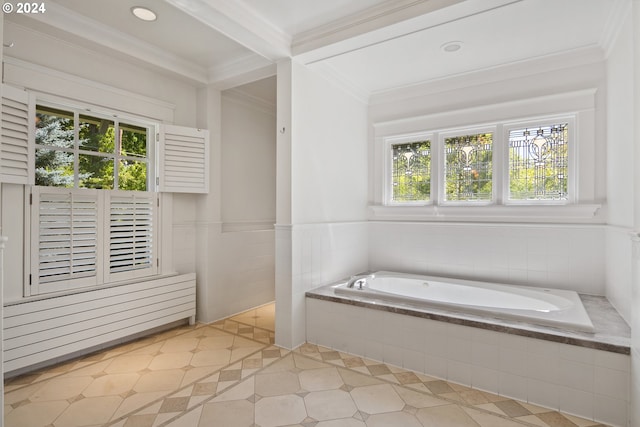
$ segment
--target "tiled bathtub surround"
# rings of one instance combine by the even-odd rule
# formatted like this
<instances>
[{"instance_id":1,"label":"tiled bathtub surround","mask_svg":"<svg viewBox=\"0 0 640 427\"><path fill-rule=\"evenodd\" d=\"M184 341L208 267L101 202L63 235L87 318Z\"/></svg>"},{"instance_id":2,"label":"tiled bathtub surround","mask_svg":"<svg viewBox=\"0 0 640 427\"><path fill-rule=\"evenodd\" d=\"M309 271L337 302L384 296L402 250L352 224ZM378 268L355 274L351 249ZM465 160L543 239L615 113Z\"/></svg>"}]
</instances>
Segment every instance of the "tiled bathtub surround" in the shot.
<instances>
[{"instance_id":1,"label":"tiled bathtub surround","mask_svg":"<svg viewBox=\"0 0 640 427\"><path fill-rule=\"evenodd\" d=\"M371 222L369 232L369 269L395 271L450 277L468 278L520 285L541 286L574 290L580 293L595 295L605 295L605 235L603 227L594 225L519 224L461 223Z\"/></svg>"},{"instance_id":2,"label":"tiled bathtub surround","mask_svg":"<svg viewBox=\"0 0 640 427\"><path fill-rule=\"evenodd\" d=\"M485 391L617 426L628 426L630 359L629 355L531 338L472 327L316 299L307 298L307 342L354 354Z\"/></svg>"}]
</instances>

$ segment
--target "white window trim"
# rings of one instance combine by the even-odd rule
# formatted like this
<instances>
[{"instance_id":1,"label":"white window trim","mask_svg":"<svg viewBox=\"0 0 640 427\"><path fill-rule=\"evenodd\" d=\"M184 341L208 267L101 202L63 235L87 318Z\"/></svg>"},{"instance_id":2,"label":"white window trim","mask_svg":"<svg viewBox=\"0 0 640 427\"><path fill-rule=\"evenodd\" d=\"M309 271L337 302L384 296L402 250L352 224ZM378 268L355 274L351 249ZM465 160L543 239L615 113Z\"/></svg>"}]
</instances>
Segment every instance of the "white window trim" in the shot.
<instances>
[{"instance_id":1,"label":"white window trim","mask_svg":"<svg viewBox=\"0 0 640 427\"><path fill-rule=\"evenodd\" d=\"M33 110L38 106L48 107L70 112L74 115L74 124L79 123L79 115L81 114L114 121L115 132L118 132L119 124L123 123L142 127L147 129L147 155L146 159L147 169L147 191L152 192L157 191L158 174L157 159L157 137L160 131L160 123L146 118L126 113L118 112L90 105L82 106L78 103L71 102L51 95L36 93ZM78 145L77 126L74 131L74 148L58 150L72 153L76 156L80 154L114 158L114 183L118 181L117 173L118 167L117 163L122 157L119 153L119 145L114 148L114 153L103 153L87 150L81 150ZM74 185L77 189L78 183L78 162L75 162ZM35 148L50 149L52 147L36 145L33 137L32 149L35 158Z\"/></svg>"},{"instance_id":2,"label":"white window trim","mask_svg":"<svg viewBox=\"0 0 640 427\"><path fill-rule=\"evenodd\" d=\"M383 163L381 176L384 181L382 187L381 204L369 205L369 220L496 222L603 222L596 218L603 205L595 203L581 203L578 193L579 187L578 180L578 113L564 113L555 115L543 115L534 117L427 131L389 135L377 138L381 142ZM561 201L536 200L516 201L509 200L508 140L509 130L519 127L533 126L552 122L567 122L569 126L568 141L569 145L568 174L568 199ZM444 166L444 138L467 133L479 133L484 131L492 132L494 137L493 143L494 149L493 164L494 172L492 201L488 203L476 202L444 202L444 184L443 180ZM429 202L392 202L391 177L391 145L404 142L412 142L429 138L432 143L432 189Z\"/></svg>"},{"instance_id":3,"label":"white window trim","mask_svg":"<svg viewBox=\"0 0 640 427\"><path fill-rule=\"evenodd\" d=\"M432 163L434 158L435 148L434 133L430 132L418 133L384 138L384 159L385 166L383 170L384 182L384 198L387 202L386 205L393 206L424 206L433 205L434 195L432 190L428 201L397 202L392 199L393 195L392 173L393 161L393 157L391 151L391 146L396 145L410 143L427 140L431 141L431 149ZM433 173L432 176L431 189L434 190L433 179Z\"/></svg>"},{"instance_id":4,"label":"white window trim","mask_svg":"<svg viewBox=\"0 0 640 427\"><path fill-rule=\"evenodd\" d=\"M503 168L502 177L502 183L507 184L509 181L508 158L509 154L508 144L510 131L514 129L525 127L533 129L541 125L547 125L551 123L562 123L564 122L568 124L567 140L568 146L568 157L567 200L560 200L556 201L552 200L509 200L509 186L505 184L502 190L501 198L505 205L545 205L550 206L578 204L578 184L577 163L579 147L577 141L576 114L569 115L550 116L539 119L533 119L524 121L510 122L502 124L503 130L501 133L501 149L500 154L502 155L501 164Z\"/></svg>"}]
</instances>

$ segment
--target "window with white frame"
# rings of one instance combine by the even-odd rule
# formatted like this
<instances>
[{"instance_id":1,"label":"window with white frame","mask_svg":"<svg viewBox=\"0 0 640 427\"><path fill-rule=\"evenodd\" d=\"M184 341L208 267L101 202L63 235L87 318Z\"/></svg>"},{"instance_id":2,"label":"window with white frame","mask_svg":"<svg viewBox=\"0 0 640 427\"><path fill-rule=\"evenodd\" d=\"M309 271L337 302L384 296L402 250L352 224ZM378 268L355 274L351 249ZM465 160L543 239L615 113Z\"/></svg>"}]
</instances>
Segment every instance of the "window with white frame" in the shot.
<instances>
[{"instance_id":1,"label":"window with white frame","mask_svg":"<svg viewBox=\"0 0 640 427\"><path fill-rule=\"evenodd\" d=\"M155 125L119 119L117 115L101 115L57 106L37 105L35 111L35 185L31 190L31 268L28 295L67 290L157 274L158 195L153 191L153 148L149 143Z\"/></svg>"},{"instance_id":2,"label":"window with white frame","mask_svg":"<svg viewBox=\"0 0 640 427\"><path fill-rule=\"evenodd\" d=\"M460 201L464 202L489 201L493 200L493 169L492 165L493 143L493 133L479 133L467 134L443 137L444 163L444 187L443 202Z\"/></svg>"},{"instance_id":3,"label":"window with white frame","mask_svg":"<svg viewBox=\"0 0 640 427\"><path fill-rule=\"evenodd\" d=\"M573 202L575 196L572 192L572 155L574 151L571 140L574 117L565 117L506 123L494 123L478 128L464 128L434 131L417 136L393 136L385 139L388 160L386 204L396 205L435 204L440 205L470 204L474 205L495 204L565 204Z\"/></svg>"},{"instance_id":4,"label":"window with white frame","mask_svg":"<svg viewBox=\"0 0 640 427\"><path fill-rule=\"evenodd\" d=\"M541 124L537 127L521 127L508 129L508 142L509 160L508 164L509 176L509 201L566 201L568 197L568 165L569 161L568 124L567 122Z\"/></svg>"},{"instance_id":5,"label":"window with white frame","mask_svg":"<svg viewBox=\"0 0 640 427\"><path fill-rule=\"evenodd\" d=\"M119 281L151 276L160 273L160 192L207 193L209 185L209 134L208 130L157 123L144 117L77 104L71 107L66 100L2 84L2 142L0 152L0 183L22 184L25 194L24 240L25 256L24 296L53 292L62 292L88 286L106 286Z\"/></svg>"},{"instance_id":6,"label":"window with white frame","mask_svg":"<svg viewBox=\"0 0 640 427\"><path fill-rule=\"evenodd\" d=\"M427 139L416 141L410 140L406 142L394 143L390 145L392 156L392 180L391 184L392 192L392 202L426 202L430 200L431 194L431 141Z\"/></svg>"},{"instance_id":7,"label":"window with white frame","mask_svg":"<svg viewBox=\"0 0 640 427\"><path fill-rule=\"evenodd\" d=\"M37 105L36 110L35 143L35 185L75 188L118 189L145 191L149 188L148 177L152 176L148 142L152 133L152 126L102 115L82 113L76 110Z\"/></svg>"}]
</instances>

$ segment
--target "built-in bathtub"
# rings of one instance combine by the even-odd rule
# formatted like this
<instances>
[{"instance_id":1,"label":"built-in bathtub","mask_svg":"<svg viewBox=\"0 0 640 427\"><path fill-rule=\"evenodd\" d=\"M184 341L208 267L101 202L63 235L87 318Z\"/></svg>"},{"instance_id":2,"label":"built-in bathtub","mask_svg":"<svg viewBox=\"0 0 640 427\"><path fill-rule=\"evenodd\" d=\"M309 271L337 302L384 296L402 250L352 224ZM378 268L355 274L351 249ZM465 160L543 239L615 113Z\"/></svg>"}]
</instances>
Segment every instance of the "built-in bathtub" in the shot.
<instances>
[{"instance_id":1,"label":"built-in bathtub","mask_svg":"<svg viewBox=\"0 0 640 427\"><path fill-rule=\"evenodd\" d=\"M500 319L511 319L541 325L576 331L594 333L594 328L578 294L574 291L518 286L438 277L380 271L369 275L357 276L348 281L334 285L334 292L338 295L347 295L353 297L436 308L483 315Z\"/></svg>"},{"instance_id":2,"label":"built-in bathtub","mask_svg":"<svg viewBox=\"0 0 640 427\"><path fill-rule=\"evenodd\" d=\"M510 302L497 313L494 295L486 298L475 297L468 303L435 301L428 304L418 303L413 296L400 295L399 288L414 286L410 281L392 279L384 272L377 272L374 279L354 280L352 289L346 289L348 278L306 292L306 338L307 342L397 366L471 387L583 417L614 426L627 427L629 418L630 361L630 328L604 297L558 293L537 288L519 287L514 300L528 300L539 292L546 296L535 303L541 314L552 317L576 307L586 310L594 332L567 327L566 321L552 326L537 320L524 318ZM479 281L447 280L460 296L469 297L485 285ZM438 290L440 281L420 276L421 289ZM490 284L487 288L500 294L504 289ZM397 279L415 279L413 275L397 274ZM392 293L384 287L390 284L394 288ZM530 306L526 311L537 311Z\"/></svg>"}]
</instances>

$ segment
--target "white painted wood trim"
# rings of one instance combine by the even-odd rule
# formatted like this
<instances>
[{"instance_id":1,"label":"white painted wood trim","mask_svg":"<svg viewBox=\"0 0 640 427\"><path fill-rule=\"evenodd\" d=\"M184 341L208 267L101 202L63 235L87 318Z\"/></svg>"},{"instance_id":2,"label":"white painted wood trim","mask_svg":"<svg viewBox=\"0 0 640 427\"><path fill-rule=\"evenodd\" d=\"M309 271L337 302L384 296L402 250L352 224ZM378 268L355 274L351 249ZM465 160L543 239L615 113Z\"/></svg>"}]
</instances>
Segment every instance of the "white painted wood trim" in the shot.
<instances>
[{"instance_id":1,"label":"white painted wood trim","mask_svg":"<svg viewBox=\"0 0 640 427\"><path fill-rule=\"evenodd\" d=\"M145 331L159 326L195 316L195 273L153 279L72 294L9 304L4 307L4 371L9 372L57 358Z\"/></svg>"}]
</instances>

